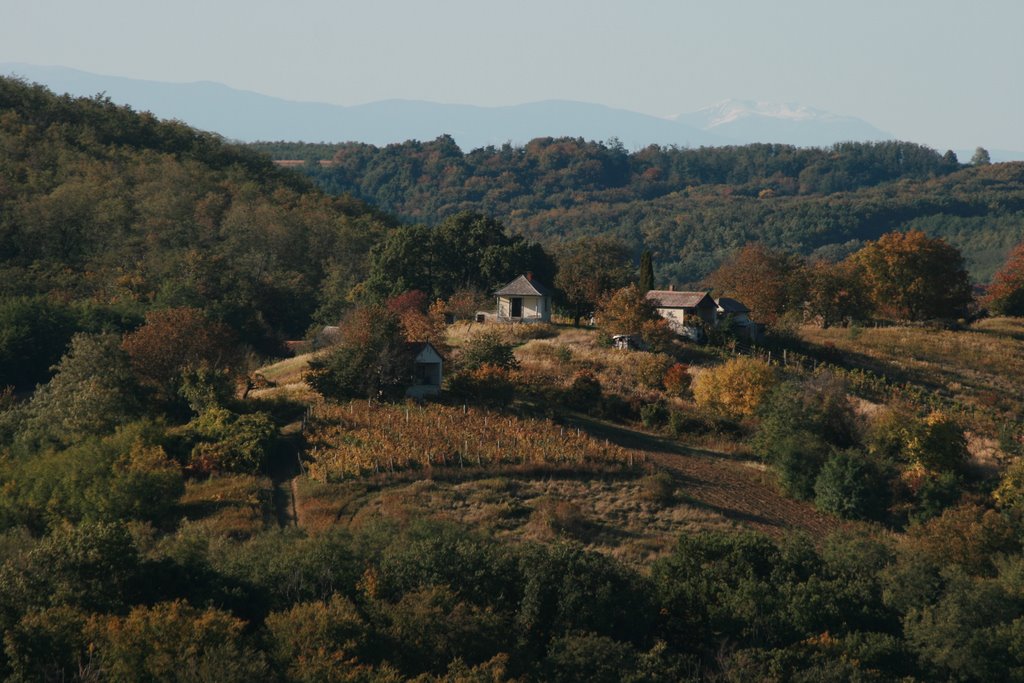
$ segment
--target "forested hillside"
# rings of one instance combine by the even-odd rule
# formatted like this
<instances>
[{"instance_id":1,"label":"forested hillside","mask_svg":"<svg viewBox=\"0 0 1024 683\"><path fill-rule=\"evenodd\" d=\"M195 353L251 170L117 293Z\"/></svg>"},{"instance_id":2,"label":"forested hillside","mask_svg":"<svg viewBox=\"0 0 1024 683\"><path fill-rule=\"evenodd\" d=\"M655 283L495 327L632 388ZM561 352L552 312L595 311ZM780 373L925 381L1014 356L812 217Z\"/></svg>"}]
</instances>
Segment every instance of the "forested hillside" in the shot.
<instances>
[{"instance_id":1,"label":"forested hillside","mask_svg":"<svg viewBox=\"0 0 1024 683\"><path fill-rule=\"evenodd\" d=\"M138 325L148 309L189 306L228 326L240 340L259 349L272 350L280 340L303 335L318 307L329 307L364 276L367 250L386 231L390 220L354 200L326 197L303 178L276 168L262 156L176 122L164 122L102 99L71 99L13 79L0 79L0 329L0 385L32 386L60 356L74 331L124 330ZM325 316L337 320L337 310Z\"/></svg>"},{"instance_id":2,"label":"forested hillside","mask_svg":"<svg viewBox=\"0 0 1024 683\"><path fill-rule=\"evenodd\" d=\"M907 142L844 143L825 150L766 144L737 147L686 149L650 147L629 154L622 146L571 139L537 138L523 147L482 148L464 154L448 136L429 142L411 142L379 148L364 144L325 145L262 143L252 146L277 158L309 161L299 168L330 193L350 193L408 220L430 224L469 208L494 215L516 233L543 241L603 233L618 235L632 247L637 258L645 246L653 251L660 282L692 283L703 278L737 248L752 241L809 255L840 258L891 229L915 228L945 238L964 252L972 277L986 282L1024 232L1024 163L963 167L951 152L942 153Z\"/></svg>"},{"instance_id":3,"label":"forested hillside","mask_svg":"<svg viewBox=\"0 0 1024 683\"><path fill-rule=\"evenodd\" d=\"M718 150L625 150L563 139L462 155L446 140L384 149L346 145L331 165L309 164L307 171L413 219L406 225L344 193L333 198L303 177L210 135L94 99L72 100L13 80L0 80L0 675L3 681L812 681L996 681L1024 679L1024 456L1022 319L967 316L973 295L959 250L918 230L886 233L839 262L814 262L758 243L736 250L710 281L745 302L767 331L757 347L733 316L697 324L704 343L676 334L648 297L651 269L634 285L630 247L650 246L662 279L698 277L734 247L754 238L799 251L839 255L898 220L994 254L1020 230L1022 166L961 166L924 148L899 143L806 150L768 146ZM593 310L596 325L477 321L496 286L525 271L551 286L578 324ZM1024 312L1024 246L1000 270L983 305L1008 317ZM296 357L261 362L316 323L337 322L336 335ZM587 236L547 249L523 237ZM426 383L441 393L424 401L405 398ZM612 346L613 337L636 339L632 351Z\"/></svg>"}]
</instances>

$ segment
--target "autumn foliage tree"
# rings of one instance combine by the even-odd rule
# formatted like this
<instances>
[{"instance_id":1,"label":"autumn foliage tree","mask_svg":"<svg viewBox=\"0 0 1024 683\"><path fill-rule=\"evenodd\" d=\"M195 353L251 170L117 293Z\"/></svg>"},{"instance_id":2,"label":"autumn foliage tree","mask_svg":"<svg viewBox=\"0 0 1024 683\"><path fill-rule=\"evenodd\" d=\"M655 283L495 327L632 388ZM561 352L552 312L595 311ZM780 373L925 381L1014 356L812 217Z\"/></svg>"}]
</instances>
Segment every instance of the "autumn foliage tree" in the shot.
<instances>
[{"instance_id":1,"label":"autumn foliage tree","mask_svg":"<svg viewBox=\"0 0 1024 683\"><path fill-rule=\"evenodd\" d=\"M708 279L717 293L739 299L750 309L752 319L771 325L775 323L786 313L800 311L806 297L806 282L805 265L802 258L769 248L759 243L753 243L745 246L719 267Z\"/></svg>"},{"instance_id":2,"label":"autumn foliage tree","mask_svg":"<svg viewBox=\"0 0 1024 683\"><path fill-rule=\"evenodd\" d=\"M824 261L814 261L807 269L807 298L805 310L808 316L825 328L836 325L843 325L870 317L871 303L862 281L862 273L855 262L848 260L835 263Z\"/></svg>"},{"instance_id":3,"label":"autumn foliage tree","mask_svg":"<svg viewBox=\"0 0 1024 683\"><path fill-rule=\"evenodd\" d=\"M202 367L213 369L231 368L238 362L239 356L233 333L227 326L206 317L199 308L182 307L151 311L147 314L145 324L124 338L123 347L129 357L133 369L142 384L154 391L158 399L167 402L176 402L186 369Z\"/></svg>"},{"instance_id":4,"label":"autumn foliage tree","mask_svg":"<svg viewBox=\"0 0 1024 683\"><path fill-rule=\"evenodd\" d=\"M985 302L992 312L1004 315L1017 316L1024 316L1024 241L1011 251L1004 266L996 273L988 290Z\"/></svg>"},{"instance_id":5,"label":"autumn foliage tree","mask_svg":"<svg viewBox=\"0 0 1024 683\"><path fill-rule=\"evenodd\" d=\"M892 318L915 321L936 318L953 318L961 316L972 297L970 283L962 255L956 248L940 238L930 238L918 229L905 232L891 231L849 257L863 274L863 283L876 311Z\"/></svg>"},{"instance_id":6,"label":"autumn foliage tree","mask_svg":"<svg viewBox=\"0 0 1024 683\"><path fill-rule=\"evenodd\" d=\"M611 336L623 334L628 335L639 335L651 351L668 351L675 336L666 320L659 315L653 303L649 301L634 283L628 286L607 294L600 300L596 313L599 326L606 335Z\"/></svg>"},{"instance_id":7,"label":"autumn foliage tree","mask_svg":"<svg viewBox=\"0 0 1024 683\"><path fill-rule=\"evenodd\" d=\"M428 296L423 292L418 290L413 290L389 299L385 304L388 311L396 315L404 331L406 340L410 342L429 342L440 350L443 346L445 340L443 303L439 300L431 303Z\"/></svg>"},{"instance_id":8,"label":"autumn foliage tree","mask_svg":"<svg viewBox=\"0 0 1024 683\"><path fill-rule=\"evenodd\" d=\"M695 402L702 408L728 416L746 417L754 414L777 381L775 372L772 367L761 361L740 356L732 359L720 366L706 370L697 375L692 386Z\"/></svg>"}]
</instances>

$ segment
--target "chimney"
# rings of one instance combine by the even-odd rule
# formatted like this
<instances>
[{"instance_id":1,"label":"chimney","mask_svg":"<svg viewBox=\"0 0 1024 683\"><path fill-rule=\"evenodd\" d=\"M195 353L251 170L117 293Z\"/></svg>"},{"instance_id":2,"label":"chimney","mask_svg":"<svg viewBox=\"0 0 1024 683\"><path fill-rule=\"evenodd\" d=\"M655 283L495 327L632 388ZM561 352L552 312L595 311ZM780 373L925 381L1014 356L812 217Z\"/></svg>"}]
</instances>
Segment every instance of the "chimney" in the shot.
<instances>
[{"instance_id":1,"label":"chimney","mask_svg":"<svg viewBox=\"0 0 1024 683\"><path fill-rule=\"evenodd\" d=\"M526 279L531 282L533 281L533 272L531 271L527 271L526 274Z\"/></svg>"}]
</instances>

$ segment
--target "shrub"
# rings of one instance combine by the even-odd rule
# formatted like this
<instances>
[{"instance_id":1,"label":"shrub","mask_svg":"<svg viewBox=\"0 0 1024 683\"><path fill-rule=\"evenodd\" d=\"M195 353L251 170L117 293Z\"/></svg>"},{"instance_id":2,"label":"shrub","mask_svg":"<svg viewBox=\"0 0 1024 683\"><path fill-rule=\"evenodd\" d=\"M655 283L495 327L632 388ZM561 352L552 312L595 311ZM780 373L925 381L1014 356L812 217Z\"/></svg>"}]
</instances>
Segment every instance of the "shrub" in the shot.
<instances>
[{"instance_id":1,"label":"shrub","mask_svg":"<svg viewBox=\"0 0 1024 683\"><path fill-rule=\"evenodd\" d=\"M1018 459L1008 466L1004 472L998 485L993 493L993 499L1001 509L1024 509L1024 459Z\"/></svg>"},{"instance_id":2,"label":"shrub","mask_svg":"<svg viewBox=\"0 0 1024 683\"><path fill-rule=\"evenodd\" d=\"M678 396L682 396L688 392L692 383L692 378L689 373L687 365L680 363L674 363L665 373L662 382L667 392L671 395Z\"/></svg>"},{"instance_id":3,"label":"shrub","mask_svg":"<svg viewBox=\"0 0 1024 683\"><path fill-rule=\"evenodd\" d=\"M541 530L558 534L578 535L586 530L588 523L579 506L572 502L562 499L546 496L536 500L534 511L530 515L531 524Z\"/></svg>"},{"instance_id":4,"label":"shrub","mask_svg":"<svg viewBox=\"0 0 1024 683\"><path fill-rule=\"evenodd\" d=\"M185 426L185 438L193 443L190 456L190 465L196 472L228 472L254 474L263 470L276 442L277 428L267 413L236 414L223 408L211 408Z\"/></svg>"},{"instance_id":5,"label":"shrub","mask_svg":"<svg viewBox=\"0 0 1024 683\"><path fill-rule=\"evenodd\" d=\"M908 426L905 439L905 452L910 461L918 464L932 471L957 471L963 467L969 457L965 436L959 424L949 416L939 411L935 411L928 415L922 422Z\"/></svg>"},{"instance_id":6,"label":"shrub","mask_svg":"<svg viewBox=\"0 0 1024 683\"><path fill-rule=\"evenodd\" d=\"M599 380L592 372L584 371L577 374L567 392L565 398L566 403L571 407L580 410L589 411L600 405L602 396L602 387Z\"/></svg>"},{"instance_id":7,"label":"shrub","mask_svg":"<svg viewBox=\"0 0 1024 683\"><path fill-rule=\"evenodd\" d=\"M795 431L780 438L766 456L779 478L779 482L784 491L793 497L804 500L810 500L814 494L814 487L822 468L828 457L828 447L818 438L806 430Z\"/></svg>"},{"instance_id":8,"label":"shrub","mask_svg":"<svg viewBox=\"0 0 1024 683\"><path fill-rule=\"evenodd\" d=\"M515 392L515 386L511 380L509 370L501 366L490 364L484 364L470 369L466 369L451 376L447 383L447 389L453 396L478 403L492 405L506 405L513 399Z\"/></svg>"},{"instance_id":9,"label":"shrub","mask_svg":"<svg viewBox=\"0 0 1024 683\"><path fill-rule=\"evenodd\" d=\"M646 321L641 326L640 331L642 339L649 350L656 353L669 353L673 348L677 335L672 329L668 321L660 317Z\"/></svg>"},{"instance_id":10,"label":"shrub","mask_svg":"<svg viewBox=\"0 0 1024 683\"><path fill-rule=\"evenodd\" d=\"M664 403L658 402L643 405L640 410L641 420L644 426L651 429L658 428L666 424L669 417L668 411Z\"/></svg>"},{"instance_id":11,"label":"shrub","mask_svg":"<svg viewBox=\"0 0 1024 683\"><path fill-rule=\"evenodd\" d=\"M641 498L650 503L661 506L666 506L671 504L674 500L675 488L675 482L671 475L666 472L658 472L642 478L639 482L641 491Z\"/></svg>"},{"instance_id":12,"label":"shrub","mask_svg":"<svg viewBox=\"0 0 1024 683\"><path fill-rule=\"evenodd\" d=\"M672 365L673 359L664 353L644 352L632 352L627 356L628 360L627 367L633 371L635 381L644 386L654 388L660 387L667 368Z\"/></svg>"},{"instance_id":13,"label":"shrub","mask_svg":"<svg viewBox=\"0 0 1024 683\"><path fill-rule=\"evenodd\" d=\"M503 334L498 329L490 329L472 336L464 345L460 356L460 360L464 368L471 370L488 365L506 370L515 369L519 365L513 353L513 345L507 342Z\"/></svg>"},{"instance_id":14,"label":"shrub","mask_svg":"<svg viewBox=\"0 0 1024 683\"><path fill-rule=\"evenodd\" d=\"M720 366L706 370L698 375L693 382L693 394L698 405L711 411L729 415L752 416L776 381L775 372L770 366L758 360L744 357L736 357Z\"/></svg>"},{"instance_id":15,"label":"shrub","mask_svg":"<svg viewBox=\"0 0 1024 683\"><path fill-rule=\"evenodd\" d=\"M958 502L962 493L962 483L957 474L951 471L936 473L926 473L916 487L916 502L913 510L909 516L909 521L917 523L923 522L939 515L945 510Z\"/></svg>"},{"instance_id":16,"label":"shrub","mask_svg":"<svg viewBox=\"0 0 1024 683\"><path fill-rule=\"evenodd\" d=\"M814 484L815 504L820 510L848 519L859 519L880 518L884 512L887 502L884 495L886 484L877 467L862 454L853 450L835 452L824 464Z\"/></svg>"},{"instance_id":17,"label":"shrub","mask_svg":"<svg viewBox=\"0 0 1024 683\"><path fill-rule=\"evenodd\" d=\"M633 403L615 394L610 394L603 397L600 408L602 416L610 420L628 421L636 419L638 411Z\"/></svg>"},{"instance_id":18,"label":"shrub","mask_svg":"<svg viewBox=\"0 0 1024 683\"><path fill-rule=\"evenodd\" d=\"M111 522L124 519L144 520L159 523L167 517L184 490L182 474L178 465L169 459L159 444L160 430L147 423L136 423L122 428L115 435L88 438L67 449L40 453L32 458L10 462L4 470L5 493L0 504L0 515L6 523L19 523L37 527L66 520L76 522L86 520Z\"/></svg>"},{"instance_id":19,"label":"shrub","mask_svg":"<svg viewBox=\"0 0 1024 683\"><path fill-rule=\"evenodd\" d=\"M552 640L549 652L543 663L543 680L559 683L568 683L576 681L588 681L594 683L617 683L623 680L634 680L623 676L634 673L637 663L637 654L632 646L627 642L622 642L597 634L565 635Z\"/></svg>"}]
</instances>

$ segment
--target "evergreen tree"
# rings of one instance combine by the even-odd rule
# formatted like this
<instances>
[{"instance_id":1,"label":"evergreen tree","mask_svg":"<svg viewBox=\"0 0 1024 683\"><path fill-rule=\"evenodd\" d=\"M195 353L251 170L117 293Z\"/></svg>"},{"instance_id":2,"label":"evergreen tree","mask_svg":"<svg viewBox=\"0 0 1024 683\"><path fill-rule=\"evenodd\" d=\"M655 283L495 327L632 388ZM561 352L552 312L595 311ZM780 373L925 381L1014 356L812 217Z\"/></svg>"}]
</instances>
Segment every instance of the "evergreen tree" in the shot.
<instances>
[{"instance_id":1,"label":"evergreen tree","mask_svg":"<svg viewBox=\"0 0 1024 683\"><path fill-rule=\"evenodd\" d=\"M645 294L654 289L654 276L652 258L651 253L649 249L645 249L642 254L640 262L639 285L640 291Z\"/></svg>"}]
</instances>

